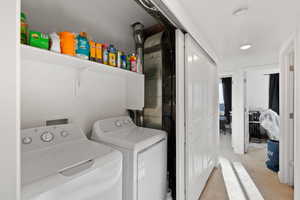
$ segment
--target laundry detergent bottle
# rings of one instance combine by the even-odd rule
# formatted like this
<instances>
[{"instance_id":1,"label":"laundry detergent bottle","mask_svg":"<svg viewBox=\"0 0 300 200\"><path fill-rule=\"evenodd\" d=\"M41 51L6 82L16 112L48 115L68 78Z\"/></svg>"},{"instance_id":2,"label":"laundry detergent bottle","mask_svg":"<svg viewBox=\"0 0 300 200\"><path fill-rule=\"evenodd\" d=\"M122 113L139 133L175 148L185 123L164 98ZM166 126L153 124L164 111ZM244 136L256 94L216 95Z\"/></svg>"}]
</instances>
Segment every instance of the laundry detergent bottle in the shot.
<instances>
[{"instance_id":1,"label":"laundry detergent bottle","mask_svg":"<svg viewBox=\"0 0 300 200\"><path fill-rule=\"evenodd\" d=\"M76 38L76 56L80 58L88 60L89 59L90 49L89 42L87 38L87 34L84 32L80 32L80 33Z\"/></svg>"},{"instance_id":2,"label":"laundry detergent bottle","mask_svg":"<svg viewBox=\"0 0 300 200\"><path fill-rule=\"evenodd\" d=\"M61 53L73 56L75 55L75 34L70 32L64 31L66 32L61 32L60 35L60 39Z\"/></svg>"}]
</instances>

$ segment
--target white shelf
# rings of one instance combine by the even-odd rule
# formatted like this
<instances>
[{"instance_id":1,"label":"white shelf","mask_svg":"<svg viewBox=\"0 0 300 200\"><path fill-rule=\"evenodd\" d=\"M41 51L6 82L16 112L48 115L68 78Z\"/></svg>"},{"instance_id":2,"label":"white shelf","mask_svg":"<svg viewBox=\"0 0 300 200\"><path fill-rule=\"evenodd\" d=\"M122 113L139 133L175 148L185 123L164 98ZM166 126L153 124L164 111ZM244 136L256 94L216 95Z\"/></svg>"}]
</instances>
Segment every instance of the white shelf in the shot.
<instances>
[{"instance_id":1,"label":"white shelf","mask_svg":"<svg viewBox=\"0 0 300 200\"><path fill-rule=\"evenodd\" d=\"M51 65L55 65L62 68L62 69L67 68L75 69L78 73L75 77L74 83L76 83L74 87L75 97L80 89L81 81L81 73L87 71L94 73L94 72L99 74L99 79L101 79L105 76L115 76L120 77L126 80L126 92L127 96L126 103L126 108L134 110L142 110L144 106L144 75L139 73L132 72L127 70L98 63L87 60L85 60L75 57L54 52L25 45L21 45L21 61L27 61L50 64ZM104 80L108 81L108 84L111 84L107 78ZM28 66L24 62L24 66ZM49 69L44 68L48 71Z\"/></svg>"},{"instance_id":2,"label":"white shelf","mask_svg":"<svg viewBox=\"0 0 300 200\"><path fill-rule=\"evenodd\" d=\"M76 57L58 53L26 45L21 45L21 59L34 61L57 65L61 66L70 67L77 69L80 71L83 70L87 70L95 72L106 73L112 73L113 75L120 76L131 77L129 76L136 77L144 77L144 75L138 73L115 67L110 67L112 66L102 64L87 60L84 60Z\"/></svg>"}]
</instances>

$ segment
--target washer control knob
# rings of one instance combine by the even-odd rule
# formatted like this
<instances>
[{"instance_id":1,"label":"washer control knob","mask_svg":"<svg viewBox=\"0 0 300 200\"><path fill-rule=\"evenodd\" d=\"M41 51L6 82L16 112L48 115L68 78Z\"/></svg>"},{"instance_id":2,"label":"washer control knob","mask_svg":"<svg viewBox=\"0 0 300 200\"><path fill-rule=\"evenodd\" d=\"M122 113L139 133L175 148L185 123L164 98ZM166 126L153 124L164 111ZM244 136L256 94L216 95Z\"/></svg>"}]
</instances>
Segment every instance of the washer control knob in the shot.
<instances>
[{"instance_id":1,"label":"washer control knob","mask_svg":"<svg viewBox=\"0 0 300 200\"><path fill-rule=\"evenodd\" d=\"M32 142L32 138L30 137L25 137L22 139L22 143L25 144L30 144Z\"/></svg>"},{"instance_id":2,"label":"washer control knob","mask_svg":"<svg viewBox=\"0 0 300 200\"><path fill-rule=\"evenodd\" d=\"M117 120L115 123L115 124L117 127L121 127L122 126L121 121Z\"/></svg>"},{"instance_id":3,"label":"washer control knob","mask_svg":"<svg viewBox=\"0 0 300 200\"><path fill-rule=\"evenodd\" d=\"M44 142L51 142L54 138L54 137L53 133L52 133L48 131L44 132L41 136L41 140Z\"/></svg>"},{"instance_id":4,"label":"washer control knob","mask_svg":"<svg viewBox=\"0 0 300 200\"><path fill-rule=\"evenodd\" d=\"M60 134L62 137L66 137L70 134L66 131L61 131Z\"/></svg>"}]
</instances>

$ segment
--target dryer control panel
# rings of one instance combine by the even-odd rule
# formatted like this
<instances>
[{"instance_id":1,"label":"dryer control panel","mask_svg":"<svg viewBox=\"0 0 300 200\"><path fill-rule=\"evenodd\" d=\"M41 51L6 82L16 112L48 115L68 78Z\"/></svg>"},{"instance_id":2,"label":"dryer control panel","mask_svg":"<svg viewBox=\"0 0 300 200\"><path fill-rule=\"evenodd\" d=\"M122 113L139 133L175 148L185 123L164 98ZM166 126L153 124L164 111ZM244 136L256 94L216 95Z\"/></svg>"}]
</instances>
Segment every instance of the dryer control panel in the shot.
<instances>
[{"instance_id":1,"label":"dryer control panel","mask_svg":"<svg viewBox=\"0 0 300 200\"><path fill-rule=\"evenodd\" d=\"M131 118L127 116L124 116L120 117L113 118L101 120L100 119L97 123L97 128L99 128L103 133L115 131L122 129L133 127L137 126L133 123L133 122Z\"/></svg>"},{"instance_id":2,"label":"dryer control panel","mask_svg":"<svg viewBox=\"0 0 300 200\"><path fill-rule=\"evenodd\" d=\"M23 152L40 149L49 147L50 146L56 145L75 140L82 139L86 139L86 136L83 132L79 127L73 124L65 124L67 125L63 125L47 126L21 130L21 138L22 150Z\"/></svg>"}]
</instances>

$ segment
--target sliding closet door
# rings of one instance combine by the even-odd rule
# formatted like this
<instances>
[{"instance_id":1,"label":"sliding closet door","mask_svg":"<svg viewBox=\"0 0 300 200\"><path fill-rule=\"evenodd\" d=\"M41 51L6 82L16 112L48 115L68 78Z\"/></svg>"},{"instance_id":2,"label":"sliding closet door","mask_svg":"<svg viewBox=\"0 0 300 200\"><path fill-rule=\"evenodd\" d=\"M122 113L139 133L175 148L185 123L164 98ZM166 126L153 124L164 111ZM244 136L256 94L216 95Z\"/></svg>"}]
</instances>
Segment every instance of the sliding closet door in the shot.
<instances>
[{"instance_id":1,"label":"sliding closet door","mask_svg":"<svg viewBox=\"0 0 300 200\"><path fill-rule=\"evenodd\" d=\"M218 83L216 66L212 64L195 41L188 34L185 37L185 105L186 135L185 155L186 163L185 167L186 177L186 200L198 200L199 197L206 184L211 172L215 165L216 152L217 148L217 129L218 125L217 110L217 101L218 97L217 92Z\"/></svg>"}]
</instances>

